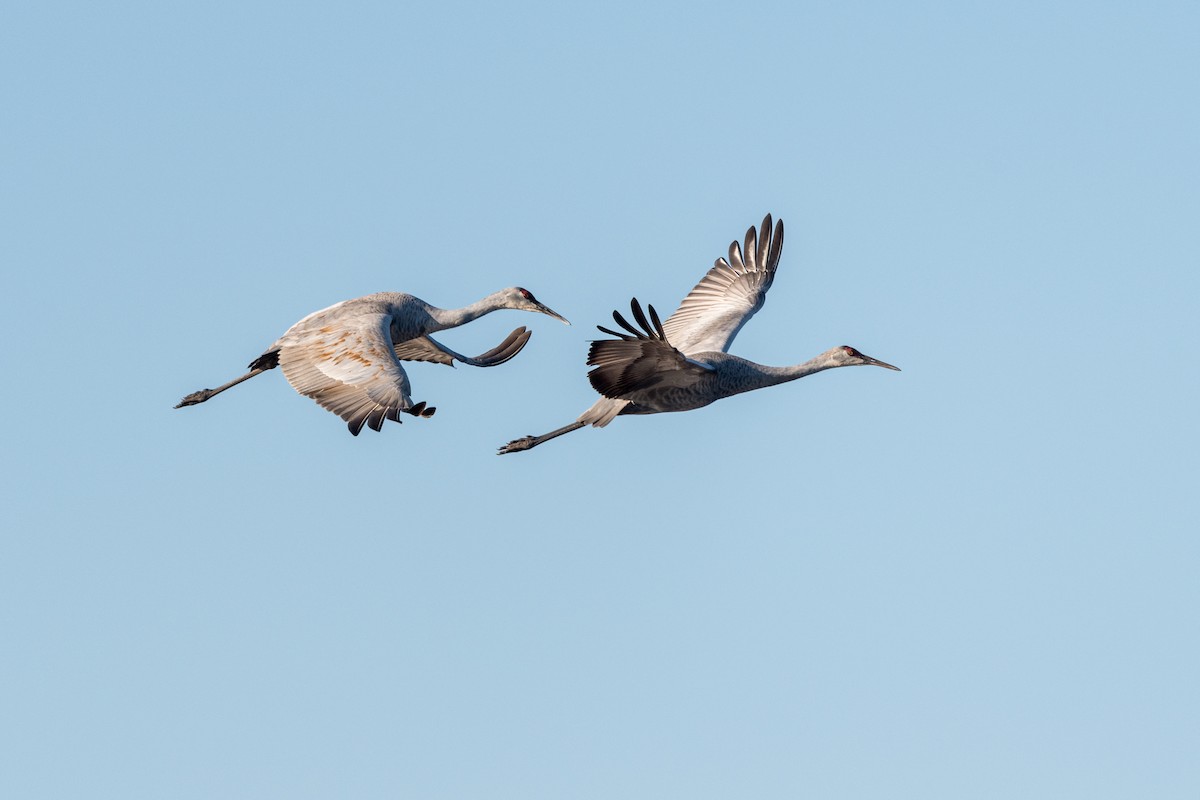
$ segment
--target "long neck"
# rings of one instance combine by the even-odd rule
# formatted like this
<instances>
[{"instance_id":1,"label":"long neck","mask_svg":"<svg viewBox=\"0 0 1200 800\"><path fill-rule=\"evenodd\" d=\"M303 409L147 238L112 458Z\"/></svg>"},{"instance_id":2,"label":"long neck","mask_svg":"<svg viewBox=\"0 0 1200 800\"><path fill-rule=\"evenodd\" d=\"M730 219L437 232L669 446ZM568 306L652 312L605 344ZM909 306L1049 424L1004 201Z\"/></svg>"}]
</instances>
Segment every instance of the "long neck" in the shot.
<instances>
[{"instance_id":1,"label":"long neck","mask_svg":"<svg viewBox=\"0 0 1200 800\"><path fill-rule=\"evenodd\" d=\"M451 328L466 324L493 311L507 307L503 302L504 292L495 292L473 303L458 309L445 309L430 307L429 311L430 315L437 323L440 329Z\"/></svg>"},{"instance_id":2,"label":"long neck","mask_svg":"<svg viewBox=\"0 0 1200 800\"><path fill-rule=\"evenodd\" d=\"M775 385L791 381L837 366L828 358L827 354L823 354L797 365L777 367L762 365L746 362L751 367L745 377L745 388L740 388L739 391L747 391Z\"/></svg>"}]
</instances>

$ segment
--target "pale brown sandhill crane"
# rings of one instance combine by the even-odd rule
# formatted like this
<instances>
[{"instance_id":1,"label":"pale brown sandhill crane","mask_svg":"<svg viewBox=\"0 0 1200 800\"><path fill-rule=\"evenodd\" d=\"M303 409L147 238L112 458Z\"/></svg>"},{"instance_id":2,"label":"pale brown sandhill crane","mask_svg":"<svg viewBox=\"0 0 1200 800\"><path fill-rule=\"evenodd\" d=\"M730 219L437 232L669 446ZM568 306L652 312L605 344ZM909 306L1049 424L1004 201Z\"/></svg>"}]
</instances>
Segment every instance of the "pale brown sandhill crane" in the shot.
<instances>
[{"instance_id":1,"label":"pale brown sandhill crane","mask_svg":"<svg viewBox=\"0 0 1200 800\"><path fill-rule=\"evenodd\" d=\"M762 307L780 259L784 232L782 220L771 233L772 219L768 213L758 233L752 226L746 233L744 251L736 240L730 245L728 261L721 257L664 323L651 305L648 319L636 297L630 304L636 327L614 310L613 317L624 333L598 326L600 331L618 338L592 342L587 363L595 368L587 374L592 385L603 397L570 424L543 435L519 438L499 448L500 455L525 450L590 424L601 428L620 415L684 411L699 408L726 397L801 378L826 369L858 365L873 365L899 371L896 367L863 354L849 346L836 347L800 365L780 367L764 366L726 353L741 327Z\"/></svg>"},{"instance_id":2,"label":"pale brown sandhill crane","mask_svg":"<svg viewBox=\"0 0 1200 800\"><path fill-rule=\"evenodd\" d=\"M200 390L184 397L175 408L198 404L256 375L279 366L294 389L345 420L351 433L357 436L365 425L379 432L385 419L400 422L400 412L422 417L431 417L437 409L412 401L410 383L400 361L424 361L450 365L455 361L473 366L490 367L504 363L520 352L532 334L523 326L516 329L498 346L474 358L459 354L432 339L428 334L459 326L499 309L516 309L543 313L570 325L566 319L534 298L526 289L515 287L501 290L461 309L440 309L406 293L383 292L347 300L311 314L295 324L247 367L251 371L217 388Z\"/></svg>"}]
</instances>

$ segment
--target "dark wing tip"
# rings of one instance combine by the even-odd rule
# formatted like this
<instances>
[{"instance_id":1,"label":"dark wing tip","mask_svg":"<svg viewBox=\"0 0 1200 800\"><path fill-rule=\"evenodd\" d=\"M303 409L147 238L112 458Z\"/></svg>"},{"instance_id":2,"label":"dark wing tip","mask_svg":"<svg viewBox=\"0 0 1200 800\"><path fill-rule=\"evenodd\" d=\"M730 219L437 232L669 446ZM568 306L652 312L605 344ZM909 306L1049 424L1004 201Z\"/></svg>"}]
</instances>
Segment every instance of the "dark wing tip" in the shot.
<instances>
[{"instance_id":1,"label":"dark wing tip","mask_svg":"<svg viewBox=\"0 0 1200 800\"><path fill-rule=\"evenodd\" d=\"M638 330L621 315L619 311L614 310L612 314L615 322L621 327L637 338L641 338ZM636 298L631 301L631 307L634 308L638 307ZM636 317L636 312L634 316Z\"/></svg>"},{"instance_id":2,"label":"dark wing tip","mask_svg":"<svg viewBox=\"0 0 1200 800\"><path fill-rule=\"evenodd\" d=\"M619 311L615 310L611 313L616 324L628 332L622 333L597 325L597 329L606 334L615 336L624 341L653 339L656 328L661 326L651 326L639 302L636 297L631 299L630 307L632 316L640 328L629 322ZM653 315L657 320L657 314Z\"/></svg>"},{"instance_id":3,"label":"dark wing tip","mask_svg":"<svg viewBox=\"0 0 1200 800\"><path fill-rule=\"evenodd\" d=\"M660 318L653 305L648 305L649 314L653 323L653 332L656 333L658 338L663 341L666 341L666 336Z\"/></svg>"},{"instance_id":4,"label":"dark wing tip","mask_svg":"<svg viewBox=\"0 0 1200 800\"><path fill-rule=\"evenodd\" d=\"M533 333L523 325L512 331L505 340L495 347L483 353L471 360L475 365L483 367L497 366L513 358L522 351Z\"/></svg>"},{"instance_id":5,"label":"dark wing tip","mask_svg":"<svg viewBox=\"0 0 1200 800\"><path fill-rule=\"evenodd\" d=\"M736 240L730 243L728 254L728 261L735 272L739 274L745 272L745 266L742 255L740 243Z\"/></svg>"},{"instance_id":6,"label":"dark wing tip","mask_svg":"<svg viewBox=\"0 0 1200 800\"><path fill-rule=\"evenodd\" d=\"M637 322L641 327L642 331L649 332L653 330L639 302L634 298L631 302L631 310L634 317Z\"/></svg>"},{"instance_id":7,"label":"dark wing tip","mask_svg":"<svg viewBox=\"0 0 1200 800\"><path fill-rule=\"evenodd\" d=\"M784 240L784 225L782 219L776 222L774 233L770 240L770 247L766 259L767 269L773 271L777 268L780 258ZM768 214L764 224L767 225L772 217Z\"/></svg>"},{"instance_id":8,"label":"dark wing tip","mask_svg":"<svg viewBox=\"0 0 1200 800\"><path fill-rule=\"evenodd\" d=\"M280 350L275 350L266 352L259 356L248 365L248 369L265 371L277 367L279 363Z\"/></svg>"},{"instance_id":9,"label":"dark wing tip","mask_svg":"<svg viewBox=\"0 0 1200 800\"><path fill-rule=\"evenodd\" d=\"M752 225L746 232L743 251L743 255L747 268L753 271L761 268L761 263L758 258L757 229Z\"/></svg>"},{"instance_id":10,"label":"dark wing tip","mask_svg":"<svg viewBox=\"0 0 1200 800\"><path fill-rule=\"evenodd\" d=\"M597 325L597 329L603 333L613 336L625 341L635 338L626 334L615 331L605 327Z\"/></svg>"},{"instance_id":11,"label":"dark wing tip","mask_svg":"<svg viewBox=\"0 0 1200 800\"><path fill-rule=\"evenodd\" d=\"M769 252L772 241L772 217L770 213L765 216L760 228L757 262L760 269L769 269Z\"/></svg>"}]
</instances>

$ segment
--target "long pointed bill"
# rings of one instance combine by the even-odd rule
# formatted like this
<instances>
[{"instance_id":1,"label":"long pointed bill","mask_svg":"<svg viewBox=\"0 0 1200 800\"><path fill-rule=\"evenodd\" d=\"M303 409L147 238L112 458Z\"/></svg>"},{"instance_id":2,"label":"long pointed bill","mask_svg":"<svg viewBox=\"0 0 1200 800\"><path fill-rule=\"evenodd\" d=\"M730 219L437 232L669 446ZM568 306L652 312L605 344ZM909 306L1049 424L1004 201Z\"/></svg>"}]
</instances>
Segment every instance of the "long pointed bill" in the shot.
<instances>
[{"instance_id":1,"label":"long pointed bill","mask_svg":"<svg viewBox=\"0 0 1200 800\"><path fill-rule=\"evenodd\" d=\"M561 321L568 326L572 324L564 317L543 304L535 301L538 311Z\"/></svg>"},{"instance_id":2,"label":"long pointed bill","mask_svg":"<svg viewBox=\"0 0 1200 800\"><path fill-rule=\"evenodd\" d=\"M900 368L865 355L859 354L864 360L866 365L873 365L897 371L901 371Z\"/></svg>"}]
</instances>

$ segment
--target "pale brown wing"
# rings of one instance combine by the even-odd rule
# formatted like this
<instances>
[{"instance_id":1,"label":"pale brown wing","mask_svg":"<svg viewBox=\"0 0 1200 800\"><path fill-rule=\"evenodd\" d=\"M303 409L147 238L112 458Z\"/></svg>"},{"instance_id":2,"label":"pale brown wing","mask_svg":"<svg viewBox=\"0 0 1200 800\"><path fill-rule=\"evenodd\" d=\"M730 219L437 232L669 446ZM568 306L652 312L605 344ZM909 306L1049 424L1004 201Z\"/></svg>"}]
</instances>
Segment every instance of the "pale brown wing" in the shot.
<instances>
[{"instance_id":1,"label":"pale brown wing","mask_svg":"<svg viewBox=\"0 0 1200 800\"><path fill-rule=\"evenodd\" d=\"M360 314L344 317L335 324L321 326L290 336L290 341L279 350L279 363L287 379L296 391L315 400L320 405L345 420L351 433L357 435L365 425L379 431L385 418L399 422L398 413L414 408L410 395L411 389L407 376L396 357L390 337L391 315L378 311L365 311Z\"/></svg>"}]
</instances>

